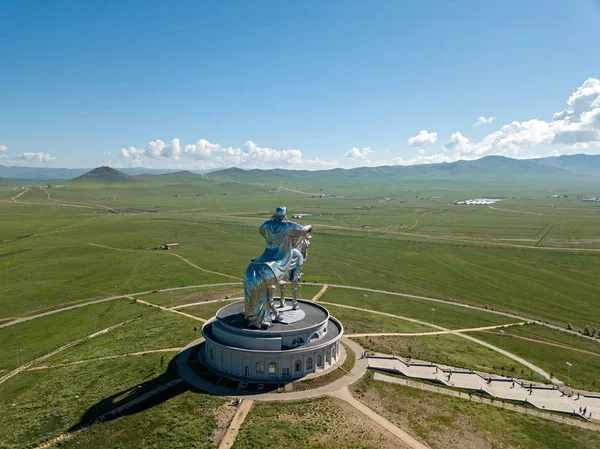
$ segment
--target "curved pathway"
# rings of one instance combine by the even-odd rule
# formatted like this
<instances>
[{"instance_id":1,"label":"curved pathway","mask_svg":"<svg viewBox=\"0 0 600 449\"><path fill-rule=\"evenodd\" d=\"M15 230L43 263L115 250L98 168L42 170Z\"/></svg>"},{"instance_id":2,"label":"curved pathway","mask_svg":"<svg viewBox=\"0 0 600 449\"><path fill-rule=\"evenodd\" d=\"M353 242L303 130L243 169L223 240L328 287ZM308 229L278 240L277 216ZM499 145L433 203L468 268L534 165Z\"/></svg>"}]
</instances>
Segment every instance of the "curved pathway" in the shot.
<instances>
[{"instance_id":1,"label":"curved pathway","mask_svg":"<svg viewBox=\"0 0 600 449\"><path fill-rule=\"evenodd\" d=\"M531 369L533 371L555 384L561 385L564 383L555 377L553 377L542 369L534 365L522 358L486 342L450 329L418 320L406 317L383 312L374 311L369 309L360 308L351 306L343 305L342 307L354 310L387 316L400 319L407 321L432 327L468 340L504 355ZM322 302L322 304L339 306L341 305L326 302Z\"/></svg>"},{"instance_id":2,"label":"curved pathway","mask_svg":"<svg viewBox=\"0 0 600 449\"><path fill-rule=\"evenodd\" d=\"M323 284L322 288L320 290L312 299L313 302L317 302L323 295L327 290L329 286L328 284Z\"/></svg>"},{"instance_id":3,"label":"curved pathway","mask_svg":"<svg viewBox=\"0 0 600 449\"><path fill-rule=\"evenodd\" d=\"M531 321L531 319L514 313L503 312L496 310L486 309L483 307L471 305L459 302L409 294L376 289L336 284L310 283L313 285L328 285L329 288L338 288L354 290L377 293L393 296L405 297L407 298L421 300L465 308L508 317L524 321ZM563 327L547 323L544 323L544 326L549 328L581 337L600 343L600 340L593 337L582 335L575 331L564 328Z\"/></svg>"},{"instance_id":4,"label":"curved pathway","mask_svg":"<svg viewBox=\"0 0 600 449\"><path fill-rule=\"evenodd\" d=\"M240 278L230 275L206 269L200 267L189 260L178 254L173 252L166 251L161 253L178 258L187 264L200 271L221 276L233 279L239 280ZM131 252L142 253L148 253L147 251L118 248L108 246L94 243L88 243L88 245L117 251Z\"/></svg>"},{"instance_id":5,"label":"curved pathway","mask_svg":"<svg viewBox=\"0 0 600 449\"><path fill-rule=\"evenodd\" d=\"M353 341L343 338L344 343L355 353L355 365L346 375L328 385L310 390L284 393L244 394L242 404L249 403L248 408L253 402L292 401L311 399L326 395L343 400L384 428L389 431L412 449L428 449L427 447L413 438L405 432L354 398L348 391L348 387L357 381L365 374L368 367L368 359L362 358L363 348ZM193 387L212 394L233 399L232 390L211 383L198 377L188 364L188 360L193 347L204 340L200 339L193 342L177 356L175 365L178 373L185 381ZM223 439L220 448L230 448L234 442L231 438L235 439L241 423L232 423L232 434L227 440Z\"/></svg>"},{"instance_id":6,"label":"curved pathway","mask_svg":"<svg viewBox=\"0 0 600 449\"><path fill-rule=\"evenodd\" d=\"M62 346L55 350L18 367L0 378L0 385L14 376L28 369L33 365L39 362L47 359L86 340L106 333L127 323L138 319L139 318L134 318L117 324L89 335L83 338L73 341Z\"/></svg>"},{"instance_id":7,"label":"curved pathway","mask_svg":"<svg viewBox=\"0 0 600 449\"><path fill-rule=\"evenodd\" d=\"M29 188L27 186L22 192L11 198L10 197L10 201L15 201L16 203L16 200L29 191Z\"/></svg>"},{"instance_id":8,"label":"curved pathway","mask_svg":"<svg viewBox=\"0 0 600 449\"><path fill-rule=\"evenodd\" d=\"M293 401L314 398L329 394L352 384L361 378L365 374L368 367L368 360L359 358L363 352L363 348L353 341L345 338L343 338L344 343L355 353L355 365L348 373L330 384L310 390L281 393L244 394L243 399L247 398L256 401ZM202 338L193 342L181 352L177 356L175 365L178 373L189 384L195 388L219 396L227 397L233 399L232 390L221 386L215 385L201 378L191 369L187 363L191 352L194 346L204 341Z\"/></svg>"},{"instance_id":9,"label":"curved pathway","mask_svg":"<svg viewBox=\"0 0 600 449\"><path fill-rule=\"evenodd\" d=\"M516 323L497 325L484 327L460 329L453 330L439 331L428 332L406 333L386 332L388 333L364 333L346 334L346 337L352 338L365 337L375 337L398 336L427 336L436 335L453 334L465 332L469 332L484 331L502 328L506 328L515 326L519 326L529 324L534 324L534 322L520 322Z\"/></svg>"},{"instance_id":10,"label":"curved pathway","mask_svg":"<svg viewBox=\"0 0 600 449\"><path fill-rule=\"evenodd\" d=\"M212 287L232 285L238 285L242 282L232 282L228 283L202 284L154 290L107 297L106 298L94 299L81 302L72 305L59 308L33 315L15 319L9 322L0 324L0 329L34 319L86 306L113 300L122 299L128 299L132 296L141 296L159 292L164 292L205 287Z\"/></svg>"},{"instance_id":11,"label":"curved pathway","mask_svg":"<svg viewBox=\"0 0 600 449\"><path fill-rule=\"evenodd\" d=\"M31 367L26 370L28 371L33 371L57 368L76 365L97 361L114 359L123 358L134 356L143 355L154 353L169 352L176 352L181 351L182 347L176 347L174 348L166 348L150 350L121 354L100 357L88 359L84 359L71 362L55 364L56 365L43 365Z\"/></svg>"}]
</instances>

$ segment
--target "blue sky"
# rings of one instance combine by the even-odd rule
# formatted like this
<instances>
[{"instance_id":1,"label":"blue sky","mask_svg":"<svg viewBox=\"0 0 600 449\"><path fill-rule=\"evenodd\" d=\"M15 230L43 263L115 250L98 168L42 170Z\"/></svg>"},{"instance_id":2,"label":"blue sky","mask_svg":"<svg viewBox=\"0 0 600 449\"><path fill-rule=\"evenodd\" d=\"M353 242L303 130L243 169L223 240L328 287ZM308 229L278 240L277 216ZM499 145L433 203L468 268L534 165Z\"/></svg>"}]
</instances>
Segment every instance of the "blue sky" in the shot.
<instances>
[{"instance_id":1,"label":"blue sky","mask_svg":"<svg viewBox=\"0 0 600 449\"><path fill-rule=\"evenodd\" d=\"M596 0L565 1L428 1L333 1L329 2L211 1L170 2L144 1L0 1L0 164L66 167L92 167L108 163L116 167L214 168L219 166L308 168L437 162L499 154L519 158L576 153L600 154L600 2ZM474 126L480 116L485 123Z\"/></svg>"}]
</instances>

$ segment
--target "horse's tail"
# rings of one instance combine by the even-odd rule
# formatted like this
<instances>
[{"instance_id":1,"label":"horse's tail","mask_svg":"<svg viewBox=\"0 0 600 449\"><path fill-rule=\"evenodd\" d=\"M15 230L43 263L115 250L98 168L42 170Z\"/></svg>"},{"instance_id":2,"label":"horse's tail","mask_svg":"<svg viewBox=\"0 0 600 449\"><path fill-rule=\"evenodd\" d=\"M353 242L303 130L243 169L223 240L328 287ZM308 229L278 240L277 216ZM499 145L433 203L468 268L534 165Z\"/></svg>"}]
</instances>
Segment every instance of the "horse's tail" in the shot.
<instances>
[{"instance_id":1,"label":"horse's tail","mask_svg":"<svg viewBox=\"0 0 600 449\"><path fill-rule=\"evenodd\" d=\"M265 321L270 321L270 313L268 305L268 289L275 284L275 275L269 266L265 264L255 264L253 263L249 265L244 274L244 287L245 309L244 317L247 325L261 328Z\"/></svg>"}]
</instances>

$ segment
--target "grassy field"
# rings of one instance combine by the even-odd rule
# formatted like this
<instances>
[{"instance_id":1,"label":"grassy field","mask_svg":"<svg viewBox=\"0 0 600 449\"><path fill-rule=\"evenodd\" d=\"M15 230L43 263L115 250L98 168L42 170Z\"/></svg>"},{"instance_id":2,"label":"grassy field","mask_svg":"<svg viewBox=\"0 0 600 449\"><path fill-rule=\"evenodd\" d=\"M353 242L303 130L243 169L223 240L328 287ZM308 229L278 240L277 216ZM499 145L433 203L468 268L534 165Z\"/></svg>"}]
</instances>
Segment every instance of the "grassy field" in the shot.
<instances>
[{"instance_id":1,"label":"grassy field","mask_svg":"<svg viewBox=\"0 0 600 449\"><path fill-rule=\"evenodd\" d=\"M495 351L454 335L440 335L436 336L408 337L368 337L355 339L359 344L369 350L402 357L410 356L415 359L428 361L460 368L469 369L540 382L547 382L543 377L511 359Z\"/></svg>"},{"instance_id":2,"label":"grassy field","mask_svg":"<svg viewBox=\"0 0 600 449\"><path fill-rule=\"evenodd\" d=\"M391 317L370 313L363 312L336 306L326 305L331 315L341 321L344 327L345 334L360 333L397 332L429 332L435 330L430 327Z\"/></svg>"},{"instance_id":3,"label":"grassy field","mask_svg":"<svg viewBox=\"0 0 600 449\"><path fill-rule=\"evenodd\" d=\"M600 388L600 344L577 336L571 335L541 326L527 326L523 327L506 329L502 341L503 348L531 362L557 377L574 388L596 391ZM480 339L499 346L500 336L493 333L475 332L469 334ZM566 362L571 363L571 368L567 367Z\"/></svg>"},{"instance_id":4,"label":"grassy field","mask_svg":"<svg viewBox=\"0 0 600 449\"><path fill-rule=\"evenodd\" d=\"M347 448L351 447L370 448L402 448L397 439L391 435L376 428L358 412L342 402L328 398L323 398L312 401L289 403L257 403L244 422L233 448L238 449L265 447L285 447L290 449L311 448Z\"/></svg>"},{"instance_id":5,"label":"grassy field","mask_svg":"<svg viewBox=\"0 0 600 449\"><path fill-rule=\"evenodd\" d=\"M166 292L160 292L144 295L140 295L139 298L151 303L165 307L177 306L199 302L221 299L228 297L238 297L243 296L243 290L241 285L231 285L227 285L203 287L185 289Z\"/></svg>"},{"instance_id":6,"label":"grassy field","mask_svg":"<svg viewBox=\"0 0 600 449\"><path fill-rule=\"evenodd\" d=\"M500 408L403 386L373 380L371 372L353 386L353 393L359 400L433 449L493 448L554 449L588 449L597 448L598 436L596 432L558 423Z\"/></svg>"},{"instance_id":7,"label":"grassy field","mask_svg":"<svg viewBox=\"0 0 600 449\"><path fill-rule=\"evenodd\" d=\"M220 308L224 307L229 304L240 301L236 300L234 301L220 301L207 304L193 306L187 307L183 309L184 312L207 320L213 317Z\"/></svg>"},{"instance_id":8,"label":"grassy field","mask_svg":"<svg viewBox=\"0 0 600 449\"><path fill-rule=\"evenodd\" d=\"M133 303L129 300L123 299L96 304L61 312L0 329L0 368L11 369L16 368L16 353L13 348L18 346L22 349L19 354L21 363L28 362L68 343L85 337L93 333L95 329L99 331L125 321L156 314L158 310L147 306ZM93 317L96 316L95 327Z\"/></svg>"},{"instance_id":9,"label":"grassy field","mask_svg":"<svg viewBox=\"0 0 600 449\"><path fill-rule=\"evenodd\" d=\"M161 364L161 354L148 354L150 355L120 359L91 362L80 365L57 368L51 370L29 371L13 378L0 386L0 440L8 447L30 447L48 438L59 435L78 423L84 414L93 412L97 414L111 410L118 401L138 395L136 386L144 384L148 390L157 378L166 378L165 371L168 366ZM134 440L129 443L130 447L137 447Z\"/></svg>"},{"instance_id":10,"label":"grassy field","mask_svg":"<svg viewBox=\"0 0 600 449\"><path fill-rule=\"evenodd\" d=\"M411 318L452 329L457 329L514 323L520 320L499 315L466 308L397 296L364 291L330 287L326 293L321 297L320 301L346 305L378 311Z\"/></svg>"},{"instance_id":11,"label":"grassy field","mask_svg":"<svg viewBox=\"0 0 600 449\"><path fill-rule=\"evenodd\" d=\"M167 312L158 311L157 313L148 314L137 320L103 335L87 340L48 359L43 364L51 364L66 363L76 361L167 348L178 348L183 347L200 336L200 323L192 319L179 315Z\"/></svg>"},{"instance_id":12,"label":"grassy field","mask_svg":"<svg viewBox=\"0 0 600 449\"><path fill-rule=\"evenodd\" d=\"M216 433L225 431L226 422L220 422L229 411L223 412L223 408L230 407L223 401L205 394L200 394L187 391L147 410L108 422L95 425L65 441L51 447L87 449L91 447L98 448L129 448L134 449L142 447L197 448L215 448Z\"/></svg>"},{"instance_id":13,"label":"grassy field","mask_svg":"<svg viewBox=\"0 0 600 449\"><path fill-rule=\"evenodd\" d=\"M418 295L492 309L580 329L593 326L600 314L600 282L600 205L579 202L577 196L598 196L591 186L577 185L561 190L570 198L548 199L550 187L540 182L527 188L505 185L428 179L427 185L417 179L336 185L332 178L319 185L299 178L287 186L297 191L270 191L284 181L256 183L169 175L126 184L72 184L70 188L42 190L35 185L15 201L8 200L23 190L0 189L0 322L92 299L187 286L239 283L248 262L262 253L265 244L257 228L282 203L293 213L320 213L298 221L315 225L299 297L309 300L322 289L317 283L339 284ZM173 353L155 353L26 372L0 386L0 441L11 447L26 447L66 430L97 402L163 375ZM0 371L16 368L15 345L23 363L94 332L93 315L98 330L129 320L128 324L71 348L43 362L48 365L182 346L199 336L200 322L121 299L63 312L0 329ZM228 425L218 400L186 392L144 411L92 427L60 445L76 447L116 447L157 446L179 447L210 447L217 444L213 436ZM295 404L258 404L246 421L236 447L267 446L296 431L289 447L391 447L395 444L336 401L326 400ZM506 328L502 346L566 381L565 361L572 363L570 384L598 391L600 343L537 326ZM435 337L376 337L359 340L367 349L533 380L541 378L504 356L453 335ZM418 299L330 287L320 300L413 318L453 329L511 323L519 320L482 311ZM458 422L443 413L429 415L435 424L424 438L435 447L450 443L442 436L448 424L473 421L473 440L494 447L509 447L522 438L522 447L541 448L550 440L539 432L544 428L564 448L573 434L547 423L538 427L528 418L511 433L499 435L499 428L517 419L457 407ZM333 306L326 306L344 324L346 333L423 332L433 328L389 317ZM154 292L138 298L167 307L242 296L241 284ZM182 311L207 319L228 301L189 306ZM456 206L453 201L485 196L505 198L492 207ZM472 334L497 346L501 344L497 331ZM412 414L420 404L399 397L396 401ZM156 250L164 241L181 243L181 247L171 251ZM486 441L480 427L489 414L492 432ZM340 438L321 437L332 429L340 429ZM571 447L590 447L585 435ZM415 432L424 432L426 417L420 417Z\"/></svg>"}]
</instances>

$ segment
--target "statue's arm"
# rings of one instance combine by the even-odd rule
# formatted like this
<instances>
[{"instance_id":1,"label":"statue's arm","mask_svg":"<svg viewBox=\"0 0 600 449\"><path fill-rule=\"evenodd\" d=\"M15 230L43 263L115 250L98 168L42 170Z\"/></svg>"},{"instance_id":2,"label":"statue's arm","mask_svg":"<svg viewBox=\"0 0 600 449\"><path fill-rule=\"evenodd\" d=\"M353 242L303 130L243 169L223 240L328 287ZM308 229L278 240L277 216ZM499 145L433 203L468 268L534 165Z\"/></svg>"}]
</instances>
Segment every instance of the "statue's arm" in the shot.
<instances>
[{"instance_id":1,"label":"statue's arm","mask_svg":"<svg viewBox=\"0 0 600 449\"><path fill-rule=\"evenodd\" d=\"M290 234L294 237L300 237L304 236L312 231L312 225L303 226L299 224L295 223L292 223L292 228L291 226Z\"/></svg>"}]
</instances>

